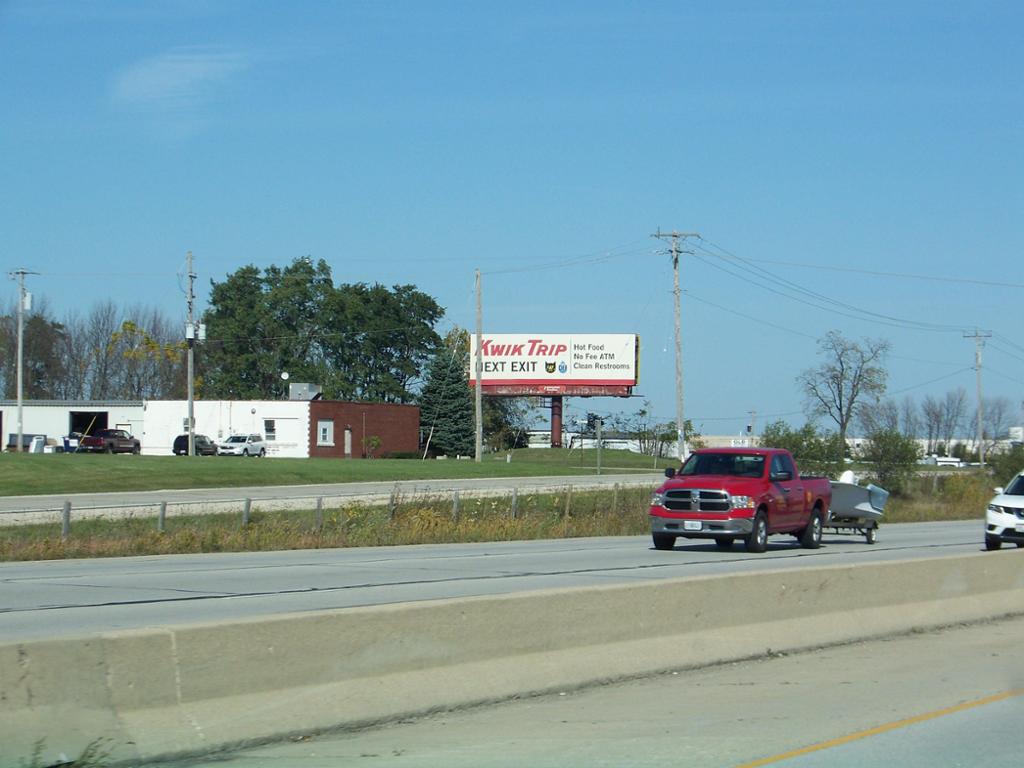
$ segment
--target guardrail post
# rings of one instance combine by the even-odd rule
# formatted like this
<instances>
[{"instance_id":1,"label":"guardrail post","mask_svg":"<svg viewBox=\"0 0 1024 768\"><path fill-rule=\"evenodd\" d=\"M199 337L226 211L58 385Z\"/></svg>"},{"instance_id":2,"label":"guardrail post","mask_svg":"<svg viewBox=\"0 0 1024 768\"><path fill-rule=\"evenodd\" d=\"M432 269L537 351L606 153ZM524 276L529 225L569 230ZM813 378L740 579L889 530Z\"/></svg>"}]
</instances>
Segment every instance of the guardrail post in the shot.
<instances>
[{"instance_id":1,"label":"guardrail post","mask_svg":"<svg viewBox=\"0 0 1024 768\"><path fill-rule=\"evenodd\" d=\"M165 529L165 524L167 505L167 501L161 501L159 511L157 525L157 531L160 533L164 533Z\"/></svg>"},{"instance_id":2,"label":"guardrail post","mask_svg":"<svg viewBox=\"0 0 1024 768\"><path fill-rule=\"evenodd\" d=\"M396 514L397 508L398 485L396 484L392 490L389 501L389 520L394 520Z\"/></svg>"},{"instance_id":3,"label":"guardrail post","mask_svg":"<svg viewBox=\"0 0 1024 768\"><path fill-rule=\"evenodd\" d=\"M457 488L453 492L452 517L454 523L457 525L459 521L459 492Z\"/></svg>"},{"instance_id":4,"label":"guardrail post","mask_svg":"<svg viewBox=\"0 0 1024 768\"><path fill-rule=\"evenodd\" d=\"M614 515L618 513L619 483L615 483L613 487L613 501L611 510Z\"/></svg>"},{"instance_id":5,"label":"guardrail post","mask_svg":"<svg viewBox=\"0 0 1024 768\"><path fill-rule=\"evenodd\" d=\"M323 497L317 497L316 504L315 525L317 532L321 532L323 525Z\"/></svg>"},{"instance_id":6,"label":"guardrail post","mask_svg":"<svg viewBox=\"0 0 1024 768\"><path fill-rule=\"evenodd\" d=\"M62 520L62 531L61 536L62 540L66 540L69 536L70 532L70 524L71 502L67 500L63 503Z\"/></svg>"},{"instance_id":7,"label":"guardrail post","mask_svg":"<svg viewBox=\"0 0 1024 768\"><path fill-rule=\"evenodd\" d=\"M511 517L513 520L517 519L518 511L518 490L514 487L512 492L511 513Z\"/></svg>"},{"instance_id":8,"label":"guardrail post","mask_svg":"<svg viewBox=\"0 0 1024 768\"><path fill-rule=\"evenodd\" d=\"M247 527L249 524L251 507L252 502L251 498L245 498L244 502L242 520L242 528Z\"/></svg>"},{"instance_id":9,"label":"guardrail post","mask_svg":"<svg viewBox=\"0 0 1024 768\"><path fill-rule=\"evenodd\" d=\"M573 486L569 485L567 489L566 501L564 515L567 520L570 515L573 490Z\"/></svg>"}]
</instances>

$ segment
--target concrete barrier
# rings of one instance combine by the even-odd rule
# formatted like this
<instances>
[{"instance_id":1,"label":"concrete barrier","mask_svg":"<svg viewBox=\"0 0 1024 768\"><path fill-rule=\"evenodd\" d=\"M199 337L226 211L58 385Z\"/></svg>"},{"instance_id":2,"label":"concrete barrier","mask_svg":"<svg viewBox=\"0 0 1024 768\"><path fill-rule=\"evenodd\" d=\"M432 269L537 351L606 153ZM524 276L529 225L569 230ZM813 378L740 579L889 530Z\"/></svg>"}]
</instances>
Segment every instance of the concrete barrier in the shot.
<instances>
[{"instance_id":1,"label":"concrete barrier","mask_svg":"<svg viewBox=\"0 0 1024 768\"><path fill-rule=\"evenodd\" d=\"M190 755L324 730L359 726L431 711L506 699L518 695L564 690L604 681L884 635L921 628L1024 612L1024 556L1006 551L885 564L867 564L658 581L637 585L566 589L339 610L218 624L119 632L92 637L0 645L0 767L25 764L38 742L46 765L61 753L72 758L97 737L107 738L113 760L126 763Z\"/></svg>"}]
</instances>

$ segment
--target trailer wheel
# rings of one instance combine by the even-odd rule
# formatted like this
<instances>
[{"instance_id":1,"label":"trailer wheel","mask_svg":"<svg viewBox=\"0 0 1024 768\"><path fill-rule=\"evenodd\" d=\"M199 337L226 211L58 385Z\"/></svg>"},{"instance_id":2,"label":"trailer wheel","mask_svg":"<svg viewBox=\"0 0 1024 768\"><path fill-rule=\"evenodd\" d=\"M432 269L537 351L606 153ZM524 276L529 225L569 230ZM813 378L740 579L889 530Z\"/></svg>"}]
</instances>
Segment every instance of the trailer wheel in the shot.
<instances>
[{"instance_id":1,"label":"trailer wheel","mask_svg":"<svg viewBox=\"0 0 1024 768\"><path fill-rule=\"evenodd\" d=\"M872 545L877 542L877 526L873 525L865 531L865 537L867 544Z\"/></svg>"},{"instance_id":2,"label":"trailer wheel","mask_svg":"<svg viewBox=\"0 0 1024 768\"><path fill-rule=\"evenodd\" d=\"M731 537L716 537L715 542L718 548L723 549L731 549L735 540Z\"/></svg>"},{"instance_id":3,"label":"trailer wheel","mask_svg":"<svg viewBox=\"0 0 1024 768\"><path fill-rule=\"evenodd\" d=\"M747 552L760 553L765 552L767 545L767 523L764 511L760 509L755 516L750 534L746 537L744 542Z\"/></svg>"},{"instance_id":4,"label":"trailer wheel","mask_svg":"<svg viewBox=\"0 0 1024 768\"><path fill-rule=\"evenodd\" d=\"M653 533L652 536L654 548L658 550L672 550L675 544L676 536L670 534L658 533Z\"/></svg>"}]
</instances>

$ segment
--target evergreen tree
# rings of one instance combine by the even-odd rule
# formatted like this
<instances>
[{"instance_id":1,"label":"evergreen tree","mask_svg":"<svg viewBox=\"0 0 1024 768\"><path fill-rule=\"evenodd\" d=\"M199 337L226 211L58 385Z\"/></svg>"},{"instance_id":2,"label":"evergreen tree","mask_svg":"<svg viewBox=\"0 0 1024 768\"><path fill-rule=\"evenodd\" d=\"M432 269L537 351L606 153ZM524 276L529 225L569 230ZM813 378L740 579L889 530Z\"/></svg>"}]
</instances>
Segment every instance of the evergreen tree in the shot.
<instances>
[{"instance_id":1,"label":"evergreen tree","mask_svg":"<svg viewBox=\"0 0 1024 768\"><path fill-rule=\"evenodd\" d=\"M472 455L475 451L474 416L474 398L468 379L469 360L468 335L463 329L453 329L445 338L429 364L425 383L419 399L421 411L421 429L432 450L447 455Z\"/></svg>"}]
</instances>

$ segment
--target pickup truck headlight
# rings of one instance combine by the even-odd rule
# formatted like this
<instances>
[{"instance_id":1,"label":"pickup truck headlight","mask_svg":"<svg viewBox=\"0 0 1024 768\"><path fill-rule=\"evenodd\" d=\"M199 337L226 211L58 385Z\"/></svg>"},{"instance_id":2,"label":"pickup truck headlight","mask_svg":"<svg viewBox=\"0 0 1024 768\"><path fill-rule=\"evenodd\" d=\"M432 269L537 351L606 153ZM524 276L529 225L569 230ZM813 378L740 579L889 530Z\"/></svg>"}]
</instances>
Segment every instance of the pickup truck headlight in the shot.
<instances>
[{"instance_id":1,"label":"pickup truck headlight","mask_svg":"<svg viewBox=\"0 0 1024 768\"><path fill-rule=\"evenodd\" d=\"M650 502L651 506L663 506L664 498L663 492L657 491L652 493Z\"/></svg>"},{"instance_id":2,"label":"pickup truck headlight","mask_svg":"<svg viewBox=\"0 0 1024 768\"><path fill-rule=\"evenodd\" d=\"M730 497L730 504L733 509L749 509L755 507L755 502L752 497L743 495L734 495Z\"/></svg>"}]
</instances>

